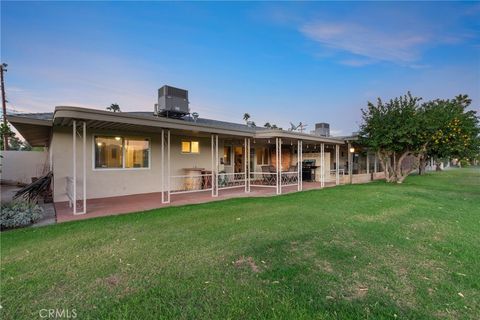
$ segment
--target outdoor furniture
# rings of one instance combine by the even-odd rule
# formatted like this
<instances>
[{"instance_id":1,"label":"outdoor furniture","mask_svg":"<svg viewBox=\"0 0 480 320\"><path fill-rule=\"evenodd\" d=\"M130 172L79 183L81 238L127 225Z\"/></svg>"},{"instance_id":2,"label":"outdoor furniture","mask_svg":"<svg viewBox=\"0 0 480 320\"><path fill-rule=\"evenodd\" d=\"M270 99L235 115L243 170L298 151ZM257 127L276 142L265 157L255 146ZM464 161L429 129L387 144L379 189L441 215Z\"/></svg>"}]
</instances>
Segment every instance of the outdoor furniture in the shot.
<instances>
[{"instance_id":1,"label":"outdoor furniture","mask_svg":"<svg viewBox=\"0 0 480 320\"><path fill-rule=\"evenodd\" d=\"M186 176L184 182L184 189L187 190L197 190L202 189L202 182L201 177L199 180L199 175L203 173L201 172L206 169L202 168L184 168L185 174Z\"/></svg>"},{"instance_id":2,"label":"outdoor furniture","mask_svg":"<svg viewBox=\"0 0 480 320\"><path fill-rule=\"evenodd\" d=\"M275 185L276 183L276 175L275 175L271 173L276 173L276 170L273 170L273 172L271 168L274 166L262 166L262 184L267 185Z\"/></svg>"},{"instance_id":3,"label":"outdoor furniture","mask_svg":"<svg viewBox=\"0 0 480 320\"><path fill-rule=\"evenodd\" d=\"M204 170L201 172L202 176L202 184L201 189L208 189L212 187L212 171L206 170Z\"/></svg>"}]
</instances>

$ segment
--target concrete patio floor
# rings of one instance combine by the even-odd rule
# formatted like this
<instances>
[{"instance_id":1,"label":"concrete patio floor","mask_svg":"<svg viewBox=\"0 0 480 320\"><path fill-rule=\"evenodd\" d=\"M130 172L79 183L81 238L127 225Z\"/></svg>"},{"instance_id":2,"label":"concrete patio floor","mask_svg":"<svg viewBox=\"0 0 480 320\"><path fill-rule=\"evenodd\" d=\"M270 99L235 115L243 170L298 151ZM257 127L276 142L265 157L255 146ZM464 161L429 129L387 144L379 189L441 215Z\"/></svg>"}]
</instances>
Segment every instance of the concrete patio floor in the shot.
<instances>
[{"instance_id":1,"label":"concrete patio floor","mask_svg":"<svg viewBox=\"0 0 480 320\"><path fill-rule=\"evenodd\" d=\"M197 204L234 198L247 197L258 197L275 196L275 188L255 187L252 186L250 193L245 193L243 187L223 190L219 190L218 197L211 197L211 191L205 191L193 193L179 194L172 194L170 204L161 204L161 193L151 193L93 199L87 200L87 214L73 215L72 210L66 202L55 203L56 217L58 223L99 217L137 212L171 206L177 206L189 204ZM303 182L303 190L321 189L319 182ZM297 186L282 187L283 194L297 192ZM331 187L335 186L335 182L326 182L324 187Z\"/></svg>"}]
</instances>

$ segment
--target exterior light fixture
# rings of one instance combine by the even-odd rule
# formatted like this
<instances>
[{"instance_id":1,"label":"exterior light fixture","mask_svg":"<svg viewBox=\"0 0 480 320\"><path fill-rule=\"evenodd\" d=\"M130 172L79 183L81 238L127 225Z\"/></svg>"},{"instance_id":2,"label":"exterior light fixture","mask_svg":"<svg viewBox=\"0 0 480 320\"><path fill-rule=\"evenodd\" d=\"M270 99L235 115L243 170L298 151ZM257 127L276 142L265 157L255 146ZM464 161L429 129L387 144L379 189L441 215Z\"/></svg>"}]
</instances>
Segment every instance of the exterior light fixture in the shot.
<instances>
[{"instance_id":1,"label":"exterior light fixture","mask_svg":"<svg viewBox=\"0 0 480 320\"><path fill-rule=\"evenodd\" d=\"M102 142L98 142L97 144L100 148L102 146Z\"/></svg>"},{"instance_id":2,"label":"exterior light fixture","mask_svg":"<svg viewBox=\"0 0 480 320\"><path fill-rule=\"evenodd\" d=\"M120 141L121 139L121 137L117 137L119 136L115 137L116 142L117 141Z\"/></svg>"},{"instance_id":3,"label":"exterior light fixture","mask_svg":"<svg viewBox=\"0 0 480 320\"><path fill-rule=\"evenodd\" d=\"M349 149L350 153L354 153L355 152L355 148L352 147Z\"/></svg>"}]
</instances>

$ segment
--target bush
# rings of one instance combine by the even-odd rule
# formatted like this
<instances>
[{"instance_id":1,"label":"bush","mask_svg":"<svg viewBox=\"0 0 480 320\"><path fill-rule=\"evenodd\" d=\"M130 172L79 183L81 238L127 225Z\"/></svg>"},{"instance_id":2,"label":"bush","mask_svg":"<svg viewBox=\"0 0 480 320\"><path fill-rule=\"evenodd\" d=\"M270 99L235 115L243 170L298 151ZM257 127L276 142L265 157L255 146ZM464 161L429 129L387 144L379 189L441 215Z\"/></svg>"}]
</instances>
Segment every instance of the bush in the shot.
<instances>
[{"instance_id":1,"label":"bush","mask_svg":"<svg viewBox=\"0 0 480 320\"><path fill-rule=\"evenodd\" d=\"M460 163L461 167L467 167L471 164L466 160L462 159L461 161L460 159Z\"/></svg>"},{"instance_id":2,"label":"bush","mask_svg":"<svg viewBox=\"0 0 480 320\"><path fill-rule=\"evenodd\" d=\"M26 202L15 201L13 202L1 205L0 224L1 230L13 228L27 226L39 220L43 215L43 209L37 205Z\"/></svg>"}]
</instances>

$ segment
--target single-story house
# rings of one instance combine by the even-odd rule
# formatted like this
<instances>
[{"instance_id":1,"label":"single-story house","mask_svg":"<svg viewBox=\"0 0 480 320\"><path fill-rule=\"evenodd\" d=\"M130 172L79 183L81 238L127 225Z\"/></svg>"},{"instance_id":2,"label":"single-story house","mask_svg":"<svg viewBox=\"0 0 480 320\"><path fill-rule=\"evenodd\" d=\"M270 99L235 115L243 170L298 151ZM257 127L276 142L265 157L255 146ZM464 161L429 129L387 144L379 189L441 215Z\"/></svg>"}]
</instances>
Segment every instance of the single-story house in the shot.
<instances>
[{"instance_id":1,"label":"single-story house","mask_svg":"<svg viewBox=\"0 0 480 320\"><path fill-rule=\"evenodd\" d=\"M257 127L249 123L241 124L201 118L188 112L178 112L178 107L168 105L168 100L162 102L159 93L159 104L151 112L115 112L71 106L57 106L53 113L10 114L7 119L32 146L48 147L50 168L53 172L53 200L58 211L71 215L88 214L103 203L121 202L124 198L134 212L135 196L150 195L161 205L175 203L176 199L193 199L197 196L215 198L227 191L231 194L258 192L276 194L341 184L374 179L382 177L375 155L352 149L353 138L339 138L309 133Z\"/></svg>"}]
</instances>

